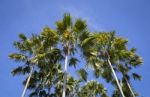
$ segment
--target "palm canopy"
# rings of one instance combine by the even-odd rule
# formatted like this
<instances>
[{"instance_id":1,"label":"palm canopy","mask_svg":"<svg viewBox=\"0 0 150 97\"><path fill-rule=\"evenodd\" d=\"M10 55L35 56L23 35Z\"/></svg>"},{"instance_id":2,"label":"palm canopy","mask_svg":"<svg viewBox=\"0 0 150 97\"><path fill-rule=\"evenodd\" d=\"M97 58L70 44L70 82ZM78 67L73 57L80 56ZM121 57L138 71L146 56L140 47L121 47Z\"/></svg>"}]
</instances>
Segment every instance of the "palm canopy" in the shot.
<instances>
[{"instance_id":1,"label":"palm canopy","mask_svg":"<svg viewBox=\"0 0 150 97\"><path fill-rule=\"evenodd\" d=\"M138 66L142 63L142 59L134 52L133 53L134 48L133 48L130 50L127 49L127 40L123 38L115 36L115 33L113 32L101 32L99 33L95 33L88 38L86 39L82 42L83 54L85 56L86 60L89 65L91 64L95 69L102 67L100 66L105 66L107 64L106 61L108 57L110 59L112 64L113 64L114 68L120 64L118 63L126 62L126 64L130 64L130 68L131 66L134 67ZM121 66L123 66L122 64Z\"/></svg>"},{"instance_id":2,"label":"palm canopy","mask_svg":"<svg viewBox=\"0 0 150 97\"><path fill-rule=\"evenodd\" d=\"M57 64L50 68L40 70L39 72L36 71L34 72L29 85L28 89L31 91L30 96L31 97L52 97L50 96L56 94L59 92L53 92L52 89L58 88L56 87L57 83L59 83L63 76L63 72L60 64Z\"/></svg>"},{"instance_id":3,"label":"palm canopy","mask_svg":"<svg viewBox=\"0 0 150 97\"><path fill-rule=\"evenodd\" d=\"M96 77L101 76L108 82L112 81L114 80L112 75L111 70L107 64L108 64L107 61L109 59L112 65L113 69L117 72L121 72L123 75L123 76L129 72L129 68L135 67L139 66L142 62L142 59L135 53L135 49L133 48L130 50L128 50L127 45L128 41L126 39L119 37L115 35L115 32L107 32L109 33L103 32L99 32L101 33L95 33L88 38L83 41L82 43L82 47L84 50L83 54L84 54L85 57L88 64L93 66L92 67L95 69L95 73ZM136 78L139 78L138 73Z\"/></svg>"},{"instance_id":4,"label":"palm canopy","mask_svg":"<svg viewBox=\"0 0 150 97\"><path fill-rule=\"evenodd\" d=\"M85 21L79 18L80 19L76 19L74 22L73 20L69 13L65 13L63 19L56 22L57 31L61 42L63 45L64 52L65 54L67 53L67 49L69 49L69 52L72 53L73 53L73 52L75 49L75 44L78 43L86 38L87 35L88 37L87 26Z\"/></svg>"},{"instance_id":5,"label":"palm canopy","mask_svg":"<svg viewBox=\"0 0 150 97\"><path fill-rule=\"evenodd\" d=\"M98 97L96 96L104 97L108 97L106 93L107 92L105 88L104 89L103 85L94 80L92 81L90 81L85 84L85 85L81 87L78 95L80 96L78 97Z\"/></svg>"},{"instance_id":6,"label":"palm canopy","mask_svg":"<svg viewBox=\"0 0 150 97\"><path fill-rule=\"evenodd\" d=\"M45 27L42 32L40 36L32 34L32 37L31 38L27 38L24 34L20 34L19 36L20 40L15 42L14 41L14 45L18 50L20 52L16 53L13 53L9 55L10 58L18 62L22 62L26 64L23 66L30 66L30 64L38 64L38 63L43 61L44 60L45 62L44 58L46 58L47 56L47 58L51 57L51 62L54 61L61 60L62 58L62 57L61 53L59 49L57 49L55 45L56 45L58 41L58 37L56 33L57 32L52 31L50 28L46 27ZM18 70L20 69L22 71L20 66L18 69ZM55 53L55 58L54 56ZM14 73L15 75L15 72Z\"/></svg>"},{"instance_id":7,"label":"palm canopy","mask_svg":"<svg viewBox=\"0 0 150 97\"><path fill-rule=\"evenodd\" d=\"M62 20L58 20L56 23L56 30L52 29L48 26L43 29L39 35L31 34L33 35L29 38L22 34L19 35L20 40L14 43L14 47L15 46L19 52L10 54L9 57L14 60L23 64L12 71L12 75L20 74L24 75L30 73L28 78L24 82L30 91L30 97L60 97L63 92L63 97L95 97L99 96L103 97L107 97L107 93L103 85L95 80L88 81L88 74L92 72L87 72L90 68L86 68L82 65L80 65L77 72L79 76L75 79L73 76L68 74L67 69L68 65L76 68L78 63L86 61L87 66L93 68L95 77L97 78L101 77L107 81L107 82L111 82L115 89L113 96L116 97L123 96L130 96L136 94L134 90L133 92L130 80L132 78L140 80L141 79L140 75L132 71L132 69L141 66L142 60L138 54L136 54L136 49L134 48L128 49L127 46L128 40L121 37L116 36L115 32L89 32L87 25L85 21L79 18L73 20L69 13L65 13ZM116 75L120 73L122 75L117 79ZM64 68L64 72L62 69L62 64L65 63ZM133 93L127 93L129 89ZM82 59L78 58L81 54Z\"/></svg>"},{"instance_id":8,"label":"palm canopy","mask_svg":"<svg viewBox=\"0 0 150 97\"><path fill-rule=\"evenodd\" d=\"M38 37L37 37L34 35L33 34L31 39L27 39L27 37L23 34L21 34L19 35L20 41L14 42L14 46L20 51L17 53L13 53L9 55L10 58L18 62L21 62L26 63L22 66L24 67L19 67L12 71L14 72L11 72L15 75L20 73L23 74L29 73L30 69L30 66L37 63L36 58L41 55L40 54L39 52L40 52L41 45L39 44Z\"/></svg>"},{"instance_id":9,"label":"palm canopy","mask_svg":"<svg viewBox=\"0 0 150 97\"><path fill-rule=\"evenodd\" d=\"M20 34L19 36L20 40L14 43L15 47L20 51L17 53L13 53L9 55L10 58L15 60L15 61L23 63L25 65L20 66L16 68L12 71L13 75L19 74L23 74L23 75L31 72L31 68L35 68L34 69L31 74L31 76L27 78L24 82L24 84L28 82L28 78L30 80L29 85L27 85L27 88L36 89L39 87L35 87L37 84L42 82L43 83L47 77L45 78L37 75L43 75L48 76L46 75L48 72L51 82L53 80L54 76L58 75L57 73L53 71L56 66L55 65L59 62L57 61L62 60L63 56L62 57L61 52L57 47L56 49L56 45L58 41L58 37L55 31L54 31L47 27L45 27L40 35L32 35L32 37L31 38L27 38L24 34ZM51 73L53 72L53 74L49 74L50 73Z\"/></svg>"}]
</instances>

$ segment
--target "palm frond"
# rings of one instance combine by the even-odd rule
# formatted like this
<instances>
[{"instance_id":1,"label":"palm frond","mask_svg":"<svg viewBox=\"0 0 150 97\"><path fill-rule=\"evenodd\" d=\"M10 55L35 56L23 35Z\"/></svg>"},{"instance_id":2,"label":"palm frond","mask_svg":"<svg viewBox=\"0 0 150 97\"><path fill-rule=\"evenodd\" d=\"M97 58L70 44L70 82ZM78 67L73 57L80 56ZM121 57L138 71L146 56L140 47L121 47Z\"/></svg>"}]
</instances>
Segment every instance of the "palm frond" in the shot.
<instances>
[{"instance_id":1,"label":"palm frond","mask_svg":"<svg viewBox=\"0 0 150 97\"><path fill-rule=\"evenodd\" d=\"M72 18L70 14L71 13L65 13L63 19L63 23L66 30L71 27L72 27Z\"/></svg>"},{"instance_id":2,"label":"palm frond","mask_svg":"<svg viewBox=\"0 0 150 97\"><path fill-rule=\"evenodd\" d=\"M12 70L14 71L11 72L13 76L22 74L25 75L25 74L30 72L30 67L28 66L24 67L20 66L18 67Z\"/></svg>"},{"instance_id":3,"label":"palm frond","mask_svg":"<svg viewBox=\"0 0 150 97\"><path fill-rule=\"evenodd\" d=\"M140 75L136 73L132 73L132 75L135 81L136 80L141 80L141 76Z\"/></svg>"},{"instance_id":4,"label":"palm frond","mask_svg":"<svg viewBox=\"0 0 150 97\"><path fill-rule=\"evenodd\" d=\"M14 60L18 62L22 61L23 62L27 61L28 60L28 56L21 54L17 53L13 53L9 55L9 58Z\"/></svg>"},{"instance_id":5,"label":"palm frond","mask_svg":"<svg viewBox=\"0 0 150 97\"><path fill-rule=\"evenodd\" d=\"M74 66L76 69L76 66L79 61L77 58L73 57L71 57L69 61L69 66Z\"/></svg>"},{"instance_id":6,"label":"palm frond","mask_svg":"<svg viewBox=\"0 0 150 97\"><path fill-rule=\"evenodd\" d=\"M78 33L85 31L87 27L86 21L83 21L83 20L79 18L79 19L76 20L74 26L74 27L75 32L79 32Z\"/></svg>"},{"instance_id":7,"label":"palm frond","mask_svg":"<svg viewBox=\"0 0 150 97\"><path fill-rule=\"evenodd\" d=\"M86 70L85 69L81 69L76 72L79 74L79 75L81 79L81 80L86 81L87 81L87 76L88 74Z\"/></svg>"},{"instance_id":8,"label":"palm frond","mask_svg":"<svg viewBox=\"0 0 150 97\"><path fill-rule=\"evenodd\" d=\"M22 41L26 41L27 37L22 33L21 34L20 32L19 37Z\"/></svg>"}]
</instances>

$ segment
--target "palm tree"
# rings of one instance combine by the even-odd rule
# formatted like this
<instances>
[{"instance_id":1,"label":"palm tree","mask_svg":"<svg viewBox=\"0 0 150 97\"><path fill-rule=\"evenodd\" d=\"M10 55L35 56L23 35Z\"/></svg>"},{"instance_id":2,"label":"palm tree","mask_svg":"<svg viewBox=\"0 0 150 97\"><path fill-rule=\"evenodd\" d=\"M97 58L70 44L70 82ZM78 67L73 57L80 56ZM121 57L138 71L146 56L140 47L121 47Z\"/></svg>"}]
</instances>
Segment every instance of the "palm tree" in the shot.
<instances>
[{"instance_id":1,"label":"palm tree","mask_svg":"<svg viewBox=\"0 0 150 97\"><path fill-rule=\"evenodd\" d=\"M94 64L95 66L100 67L95 63L98 59L100 61L98 62L105 65L109 64L108 65L111 70L111 71L113 74L118 87L122 96L123 97L125 97L122 89L120 85L114 69L114 67L113 67L115 63L117 57L115 53L117 51L122 50L120 49L124 48L124 44L119 45L123 47L117 47L115 44L115 42L118 38L118 40L122 38L120 38L116 37L114 33L115 32L108 33L102 32L100 33L96 33L90 37L84 40L82 44L83 49L85 49L84 55L86 56L87 60L91 61L95 61ZM110 76L112 74L110 73L109 73ZM90 59L88 57L91 56ZM124 42L126 42L125 39ZM111 77L112 76L108 77L111 78ZM106 73L104 74L106 74L109 75ZM104 71L105 72L105 68ZM112 64L113 62L113 65Z\"/></svg>"},{"instance_id":2,"label":"palm tree","mask_svg":"<svg viewBox=\"0 0 150 97\"><path fill-rule=\"evenodd\" d=\"M92 35L88 38L83 41L82 46L84 50L84 54L86 58L87 62L88 63L92 64L93 68L94 66L96 76L102 75L107 81L108 82L113 80L110 70L112 71L116 82L119 89L123 97L123 95L124 95L120 85L117 77L115 73L115 71L118 72L118 71L122 73L124 80L126 79L126 82L128 87L131 92L133 97L134 97L133 92L130 85L128 81L129 80L127 77L127 71L128 73L131 67L135 67L140 66L141 62L142 64L142 59L136 54L135 53L135 48L132 48L131 51L128 50L126 45L128 41L127 40L120 37L115 36L114 32L110 32L112 33L97 33L93 35ZM138 79L140 77L138 75L134 73L136 75ZM107 67L109 64L110 69ZM123 65L124 64L126 65ZM127 65L128 64L130 65ZM120 68L121 67L123 68ZM102 69L99 69L100 68Z\"/></svg>"},{"instance_id":3,"label":"palm tree","mask_svg":"<svg viewBox=\"0 0 150 97\"><path fill-rule=\"evenodd\" d=\"M69 13L65 13L63 18L64 19L56 22L57 27L57 31L59 35L60 39L61 44L62 43L64 54L65 59L64 72L64 79L63 90L62 97L65 97L66 95L66 86L67 72L68 62L70 55L74 54L76 48L76 44L79 42L79 38L82 39L82 37L80 37L86 30L86 25L85 21L84 21L80 19L75 20L75 21L74 23Z\"/></svg>"},{"instance_id":4,"label":"palm tree","mask_svg":"<svg viewBox=\"0 0 150 97\"><path fill-rule=\"evenodd\" d=\"M131 85L130 78L139 79L141 78L137 73L131 72L132 68L138 67L142 62L141 58L135 53L135 49L128 50L127 45L127 40L123 38L116 36L114 32L109 32L89 33L87 27L86 22L79 18L74 20L72 18L69 13L65 13L63 19L56 22L56 28L58 29L54 30L49 27L45 27L42 32L38 36L33 34L31 38L27 38L23 33L19 35L20 40L14 43L14 45L18 50L20 52L10 54L9 57L14 60L18 62L24 63L24 65L18 67L12 71L13 75L21 74L23 75L28 74L28 76L24 82L23 82L25 86L22 95L24 97L27 89L31 90L30 97L40 96L41 97L61 97L59 96L66 97L97 97L95 96L107 97L106 91L102 84L94 80L87 82L88 78L88 72L87 71L89 68L80 67L77 72L80 78L78 80L73 77L67 73L68 65L71 66L77 67L77 63L81 61L87 61L85 66L93 68L96 78L100 77L104 78L107 82L111 82L116 89L113 95L113 97L123 96L121 97L130 96L136 97L136 94ZM82 55L84 59L78 60L80 59L75 57L78 53ZM121 73L120 79L118 78L116 73ZM63 62L64 58L64 71L61 66ZM129 89L131 93L127 93Z\"/></svg>"},{"instance_id":5,"label":"palm tree","mask_svg":"<svg viewBox=\"0 0 150 97\"><path fill-rule=\"evenodd\" d=\"M133 48L130 50L125 49L119 52L118 51L119 60L118 69L121 73L123 76L122 81L123 79L122 83L123 81L127 86L129 90L130 91L132 96L135 97L135 94L130 84L131 84L130 81L130 80L132 76L130 77L129 73L132 69L133 68L137 67L141 65L143 61L142 60L140 57L141 56L139 56L135 53L136 49L134 48ZM139 79L141 78L138 74L134 73L131 73L133 76L133 78L141 80Z\"/></svg>"},{"instance_id":6,"label":"palm tree","mask_svg":"<svg viewBox=\"0 0 150 97\"><path fill-rule=\"evenodd\" d=\"M37 36L38 35L32 35L32 37L28 39L24 34L20 34L19 36L21 40L14 43L15 47L19 50L19 53L13 53L9 55L10 58L16 60L16 61L20 61L26 64L22 66L17 67L19 68L14 69L12 73L15 75L18 74L24 74L29 73L29 75L26 81L25 82L25 87L23 91L22 96L23 97L25 96L25 93L30 81L31 77L33 73L34 70L35 72L38 66L39 69L46 68L46 66L44 67L44 63L48 61L48 59L50 63L48 64L55 64L58 60L62 59L61 52L55 46L57 43L58 37L55 31L54 31L47 27L45 27L42 32L41 35ZM49 60L48 58L49 56ZM35 67L36 69L34 69Z\"/></svg>"},{"instance_id":7,"label":"palm tree","mask_svg":"<svg viewBox=\"0 0 150 97\"><path fill-rule=\"evenodd\" d=\"M39 48L41 47L39 39L40 38L35 35L31 35L33 36L29 39L23 34L21 34L19 35L20 41L14 42L14 46L19 50L19 53L13 53L9 55L10 58L15 60L16 61L26 63L22 66L20 66L12 71L13 75L20 74L26 75L24 74L29 73L29 75L26 81L26 83L23 91L22 96L23 97L25 96L26 90L30 81L32 74L34 70L35 64L39 63L38 62L37 60L41 54L39 53L40 49Z\"/></svg>"}]
</instances>

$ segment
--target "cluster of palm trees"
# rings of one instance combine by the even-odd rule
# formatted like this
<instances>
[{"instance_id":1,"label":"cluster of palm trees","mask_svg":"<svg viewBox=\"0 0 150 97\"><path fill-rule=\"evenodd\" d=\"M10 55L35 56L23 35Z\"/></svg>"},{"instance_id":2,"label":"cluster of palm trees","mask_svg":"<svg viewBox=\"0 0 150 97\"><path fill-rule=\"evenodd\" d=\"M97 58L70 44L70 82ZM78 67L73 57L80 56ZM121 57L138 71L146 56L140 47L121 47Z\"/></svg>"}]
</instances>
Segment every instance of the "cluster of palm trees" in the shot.
<instances>
[{"instance_id":1,"label":"cluster of palm trees","mask_svg":"<svg viewBox=\"0 0 150 97\"><path fill-rule=\"evenodd\" d=\"M133 88L131 84L131 78L136 80L140 80L141 76L131 70L134 69L142 64L142 59L136 53L136 49L134 48L128 49L127 46L128 41L122 37L116 36L115 32L90 32L85 21L80 18L73 20L69 13L65 13L62 20L56 21L56 29L52 29L49 27L45 27L42 32L38 35L32 34L31 38L27 38L24 34L19 34L19 41L14 42L14 46L17 48L18 52L10 54L9 57L17 62L19 62L24 65L19 65L17 68L13 69L12 74L15 75L21 74L22 75L28 75L26 79L25 79L23 83L25 86L22 95L24 97L28 88L30 97L108 97L107 90L104 86L98 79L104 79L108 83L112 84L114 88L114 93L113 91L112 97L135 97L138 95ZM73 71L77 72L78 78L73 77L77 74L69 74L67 70L68 70L68 66L74 67ZM92 73L94 74L93 80L89 80L88 74Z\"/></svg>"}]
</instances>

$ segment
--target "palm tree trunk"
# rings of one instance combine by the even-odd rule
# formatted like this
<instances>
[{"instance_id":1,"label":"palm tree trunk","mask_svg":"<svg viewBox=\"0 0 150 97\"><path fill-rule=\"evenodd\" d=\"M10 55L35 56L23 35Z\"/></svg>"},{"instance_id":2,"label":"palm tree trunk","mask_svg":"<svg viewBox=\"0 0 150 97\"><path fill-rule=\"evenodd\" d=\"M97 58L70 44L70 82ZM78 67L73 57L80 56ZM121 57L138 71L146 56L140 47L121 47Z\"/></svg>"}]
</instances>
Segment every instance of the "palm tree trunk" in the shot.
<instances>
[{"instance_id":1,"label":"palm tree trunk","mask_svg":"<svg viewBox=\"0 0 150 97\"><path fill-rule=\"evenodd\" d=\"M126 77L125 76L125 80L130 91L133 97L136 97L133 91L132 90L132 89Z\"/></svg>"},{"instance_id":2,"label":"palm tree trunk","mask_svg":"<svg viewBox=\"0 0 150 97\"><path fill-rule=\"evenodd\" d=\"M122 97L126 97L125 96L122 89L120 85L117 77L115 72L109 59L108 58L108 63L111 69L115 79L120 92L122 96Z\"/></svg>"},{"instance_id":3,"label":"palm tree trunk","mask_svg":"<svg viewBox=\"0 0 150 97\"><path fill-rule=\"evenodd\" d=\"M28 78L25 86L21 97L25 97L25 94L30 81L32 75L33 69L33 67L31 67L31 70Z\"/></svg>"},{"instance_id":4,"label":"palm tree trunk","mask_svg":"<svg viewBox=\"0 0 150 97\"><path fill-rule=\"evenodd\" d=\"M67 71L68 59L68 53L65 57L65 62L64 75L64 79L63 88L63 92L62 97L65 97L66 95L66 87L67 75Z\"/></svg>"}]
</instances>

